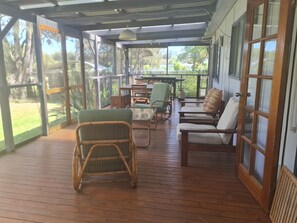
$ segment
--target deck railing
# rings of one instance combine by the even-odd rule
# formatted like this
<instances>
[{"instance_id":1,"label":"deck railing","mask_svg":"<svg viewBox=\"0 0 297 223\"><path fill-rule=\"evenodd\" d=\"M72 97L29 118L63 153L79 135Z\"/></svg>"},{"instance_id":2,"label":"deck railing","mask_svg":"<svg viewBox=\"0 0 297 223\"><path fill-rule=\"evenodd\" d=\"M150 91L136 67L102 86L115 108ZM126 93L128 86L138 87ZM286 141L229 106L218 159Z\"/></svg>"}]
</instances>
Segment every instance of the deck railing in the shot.
<instances>
[{"instance_id":1,"label":"deck railing","mask_svg":"<svg viewBox=\"0 0 297 223\"><path fill-rule=\"evenodd\" d=\"M101 108L106 106L110 104L110 95L117 95L119 91L119 86L120 86L135 82L135 78L140 77L140 75L132 74L120 74L118 75L111 75L101 76L93 78L94 87L94 91L93 91L96 95L97 100L96 105L97 108ZM178 79L182 79L184 81L178 81L176 84L176 90L177 98L182 90L186 97L204 97L206 93L208 80L208 75L204 74L182 74L160 75L156 75L150 74L152 75L144 75L144 77L160 77L158 76L167 77L174 77Z\"/></svg>"}]
</instances>

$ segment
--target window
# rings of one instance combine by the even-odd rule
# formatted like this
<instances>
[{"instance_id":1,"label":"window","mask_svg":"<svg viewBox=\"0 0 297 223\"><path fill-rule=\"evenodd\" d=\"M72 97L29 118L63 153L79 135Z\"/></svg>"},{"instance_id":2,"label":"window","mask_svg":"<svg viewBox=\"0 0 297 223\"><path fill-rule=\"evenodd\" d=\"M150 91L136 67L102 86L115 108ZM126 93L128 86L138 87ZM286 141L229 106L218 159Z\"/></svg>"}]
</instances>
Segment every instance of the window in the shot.
<instances>
[{"instance_id":1,"label":"window","mask_svg":"<svg viewBox=\"0 0 297 223\"><path fill-rule=\"evenodd\" d=\"M217 81L218 82L219 82L219 78L220 64L220 53L221 49L219 45L219 41L218 41L212 45L212 76L213 80Z\"/></svg>"},{"instance_id":2,"label":"window","mask_svg":"<svg viewBox=\"0 0 297 223\"><path fill-rule=\"evenodd\" d=\"M243 49L244 39L245 23L245 19L246 21L245 15L243 15L233 24L232 28L231 41L230 56L229 71L229 75L234 77L238 79L240 79L242 66L242 59Z\"/></svg>"}]
</instances>

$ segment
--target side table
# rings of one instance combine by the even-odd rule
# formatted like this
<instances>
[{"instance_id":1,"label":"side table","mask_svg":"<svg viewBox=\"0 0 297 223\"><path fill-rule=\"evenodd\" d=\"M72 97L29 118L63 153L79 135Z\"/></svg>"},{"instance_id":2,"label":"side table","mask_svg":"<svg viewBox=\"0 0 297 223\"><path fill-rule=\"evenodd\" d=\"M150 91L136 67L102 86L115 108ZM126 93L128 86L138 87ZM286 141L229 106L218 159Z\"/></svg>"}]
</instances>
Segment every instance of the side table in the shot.
<instances>
[{"instance_id":1,"label":"side table","mask_svg":"<svg viewBox=\"0 0 297 223\"><path fill-rule=\"evenodd\" d=\"M132 119L132 129L143 130L147 131L147 143L144 145L138 145L137 147L143 148L147 148L150 144L151 138L151 128L150 126L153 119L155 115L155 111L157 111L153 108L133 108L133 107L129 109L131 109L133 114Z\"/></svg>"},{"instance_id":2,"label":"side table","mask_svg":"<svg viewBox=\"0 0 297 223\"><path fill-rule=\"evenodd\" d=\"M129 104L130 106L131 100L131 96L128 94L124 95L112 95L111 98L111 108L124 108L128 106Z\"/></svg>"}]
</instances>

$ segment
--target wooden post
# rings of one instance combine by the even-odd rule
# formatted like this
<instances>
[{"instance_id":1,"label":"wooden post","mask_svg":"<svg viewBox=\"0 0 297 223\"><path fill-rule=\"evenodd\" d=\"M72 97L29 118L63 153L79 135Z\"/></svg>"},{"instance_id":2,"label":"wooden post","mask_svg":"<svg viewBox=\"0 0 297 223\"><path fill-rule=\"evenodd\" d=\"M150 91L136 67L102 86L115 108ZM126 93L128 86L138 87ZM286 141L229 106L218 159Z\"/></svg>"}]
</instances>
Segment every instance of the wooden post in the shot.
<instances>
[{"instance_id":1,"label":"wooden post","mask_svg":"<svg viewBox=\"0 0 297 223\"><path fill-rule=\"evenodd\" d=\"M40 32L37 27L36 22L33 27L34 29L35 52L36 54L37 74L38 76L38 89L40 96L40 107L41 111L42 127L42 135L49 135L48 120L47 106L46 99L46 86L43 78L42 59L42 52L41 41Z\"/></svg>"},{"instance_id":2,"label":"wooden post","mask_svg":"<svg viewBox=\"0 0 297 223\"><path fill-rule=\"evenodd\" d=\"M181 139L181 166L188 166L188 132L182 132Z\"/></svg>"},{"instance_id":3,"label":"wooden post","mask_svg":"<svg viewBox=\"0 0 297 223\"><path fill-rule=\"evenodd\" d=\"M7 83L6 77L6 73L4 57L4 52L3 48L2 39L0 39L0 103L2 118L4 132L4 136L5 148L6 152L10 152L14 150L14 142L12 126L11 113L9 103L9 98L10 90ZM1 26L0 28L0 34L1 32Z\"/></svg>"}]
</instances>

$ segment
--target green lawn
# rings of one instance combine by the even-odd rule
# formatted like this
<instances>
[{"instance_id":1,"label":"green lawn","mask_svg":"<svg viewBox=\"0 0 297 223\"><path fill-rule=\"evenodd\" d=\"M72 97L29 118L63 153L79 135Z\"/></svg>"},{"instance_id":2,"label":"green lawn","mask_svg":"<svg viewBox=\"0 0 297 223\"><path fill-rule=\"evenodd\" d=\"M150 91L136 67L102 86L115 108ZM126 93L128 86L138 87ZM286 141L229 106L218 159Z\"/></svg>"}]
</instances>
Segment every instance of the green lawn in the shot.
<instances>
[{"instance_id":1,"label":"green lawn","mask_svg":"<svg viewBox=\"0 0 297 223\"><path fill-rule=\"evenodd\" d=\"M17 144L34 137L42 134L40 108L40 102L21 102L17 101L15 102L11 101L10 104L12 122L14 139L15 144ZM48 111L48 119L50 127L66 122L66 113L64 108L61 104L57 103L47 103ZM4 134L3 129L1 111L0 113L0 151L4 149Z\"/></svg>"},{"instance_id":2,"label":"green lawn","mask_svg":"<svg viewBox=\"0 0 297 223\"><path fill-rule=\"evenodd\" d=\"M33 102L10 102L11 115L12 119L13 132L15 144L22 142L33 137L37 136L41 134L41 122L40 107L39 103ZM2 117L0 115L0 150L4 150L4 137L2 121Z\"/></svg>"}]
</instances>

